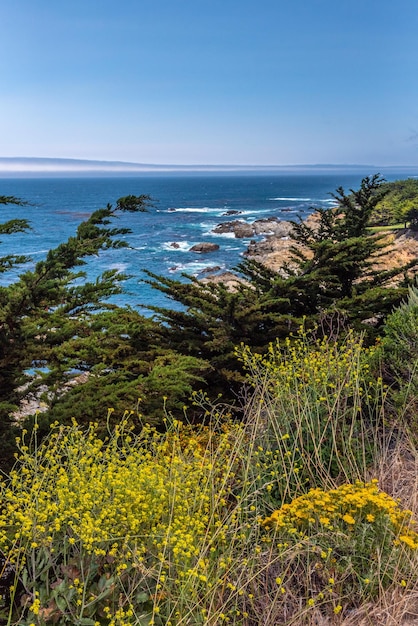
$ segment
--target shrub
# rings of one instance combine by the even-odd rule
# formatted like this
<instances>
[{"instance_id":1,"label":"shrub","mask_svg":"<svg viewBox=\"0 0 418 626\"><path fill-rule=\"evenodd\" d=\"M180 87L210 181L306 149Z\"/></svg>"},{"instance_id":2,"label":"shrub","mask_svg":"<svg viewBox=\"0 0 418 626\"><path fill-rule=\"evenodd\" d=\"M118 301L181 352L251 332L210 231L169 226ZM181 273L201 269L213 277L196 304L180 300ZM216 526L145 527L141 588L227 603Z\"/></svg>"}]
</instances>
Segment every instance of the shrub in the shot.
<instances>
[{"instance_id":1,"label":"shrub","mask_svg":"<svg viewBox=\"0 0 418 626\"><path fill-rule=\"evenodd\" d=\"M366 478L382 441L384 392L382 380L371 375L369 362L375 348L365 349L360 339L350 332L343 341L333 342L326 339L315 340L308 336L302 328L296 337L270 345L267 355L254 354L248 347L241 347L239 354L247 370L247 379L256 392L252 410L258 411L265 449L275 458L276 479L272 488L277 502L291 499L315 486L332 487L342 482Z\"/></svg>"},{"instance_id":2,"label":"shrub","mask_svg":"<svg viewBox=\"0 0 418 626\"><path fill-rule=\"evenodd\" d=\"M299 595L304 598L307 607L320 606L322 611L337 614L343 610L352 608L375 597L380 590L394 583L404 586L411 580L416 564L416 552L418 548L418 536L411 518L411 512L402 509L399 503L378 488L376 479L368 483L344 484L333 490L314 489L286 504L262 521L279 555L281 570L277 584L299 590Z\"/></svg>"},{"instance_id":3,"label":"shrub","mask_svg":"<svg viewBox=\"0 0 418 626\"><path fill-rule=\"evenodd\" d=\"M381 343L381 350L380 354L383 364L384 375L392 386L392 398L398 413L403 414L416 436L418 427L417 416L418 404L417 400L418 394L418 288L410 288L408 299L389 316L384 328L384 336Z\"/></svg>"},{"instance_id":4,"label":"shrub","mask_svg":"<svg viewBox=\"0 0 418 626\"><path fill-rule=\"evenodd\" d=\"M105 445L96 435L96 426L92 425L86 433L75 424L71 427L56 426L48 439L32 452L20 441L21 454L9 480L1 484L0 548L7 557L7 565L14 568L16 579L10 590L16 601L8 616L9 623L30 624L107 624L111 626L130 624L169 623L174 613L191 614L191 623L203 623L200 603L195 599L202 595L215 559L217 568L235 527L226 506L234 459L229 456L234 427L217 434L205 428L183 432L180 422L173 422L164 436L145 426L140 437L135 437L125 423L117 427ZM5 605L2 618L9 611Z\"/></svg>"}]
</instances>

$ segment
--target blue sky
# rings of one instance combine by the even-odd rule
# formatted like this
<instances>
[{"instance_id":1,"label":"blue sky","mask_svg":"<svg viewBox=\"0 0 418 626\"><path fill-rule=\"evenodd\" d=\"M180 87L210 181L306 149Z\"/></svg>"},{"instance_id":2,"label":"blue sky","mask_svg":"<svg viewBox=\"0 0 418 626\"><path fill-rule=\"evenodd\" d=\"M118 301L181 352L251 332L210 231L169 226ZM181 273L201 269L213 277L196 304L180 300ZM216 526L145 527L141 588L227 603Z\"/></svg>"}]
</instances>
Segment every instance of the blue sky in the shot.
<instances>
[{"instance_id":1,"label":"blue sky","mask_svg":"<svg viewBox=\"0 0 418 626\"><path fill-rule=\"evenodd\" d=\"M6 0L0 4L0 76L2 84L0 103L0 156L62 157L176 164L270 164L359 163L383 165L418 164L418 0L180 0Z\"/></svg>"}]
</instances>

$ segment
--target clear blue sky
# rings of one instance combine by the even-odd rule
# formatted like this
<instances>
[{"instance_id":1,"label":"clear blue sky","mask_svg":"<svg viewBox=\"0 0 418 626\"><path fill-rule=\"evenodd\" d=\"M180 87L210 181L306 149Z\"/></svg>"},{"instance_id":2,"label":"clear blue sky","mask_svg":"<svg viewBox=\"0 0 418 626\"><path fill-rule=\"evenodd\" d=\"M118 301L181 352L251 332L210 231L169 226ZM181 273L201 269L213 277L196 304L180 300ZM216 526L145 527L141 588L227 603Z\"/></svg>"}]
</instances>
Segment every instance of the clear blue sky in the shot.
<instances>
[{"instance_id":1,"label":"clear blue sky","mask_svg":"<svg viewBox=\"0 0 418 626\"><path fill-rule=\"evenodd\" d=\"M418 0L4 0L0 5L0 79L0 156L64 157L158 163L189 164L284 164L319 163L418 164Z\"/></svg>"}]
</instances>

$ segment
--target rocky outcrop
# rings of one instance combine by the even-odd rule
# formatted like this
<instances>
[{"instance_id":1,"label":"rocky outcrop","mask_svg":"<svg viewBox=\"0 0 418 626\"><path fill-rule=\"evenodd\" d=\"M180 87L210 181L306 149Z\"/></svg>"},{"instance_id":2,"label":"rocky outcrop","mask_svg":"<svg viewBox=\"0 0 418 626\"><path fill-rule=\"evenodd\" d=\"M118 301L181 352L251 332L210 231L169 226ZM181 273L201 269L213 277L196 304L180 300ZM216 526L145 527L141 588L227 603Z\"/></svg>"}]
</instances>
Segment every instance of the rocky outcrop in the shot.
<instances>
[{"instance_id":1,"label":"rocky outcrop","mask_svg":"<svg viewBox=\"0 0 418 626\"><path fill-rule=\"evenodd\" d=\"M290 248L296 244L290 237L277 237L273 236L259 242L251 242L243 256L253 259L264 264L270 268L278 271L285 263L289 262L290 254Z\"/></svg>"},{"instance_id":2,"label":"rocky outcrop","mask_svg":"<svg viewBox=\"0 0 418 626\"><path fill-rule=\"evenodd\" d=\"M292 225L289 221L280 220L275 217L271 218L265 218L257 220L253 223L254 231L254 235L266 235L268 236L273 235L276 237L283 237L288 236L292 229Z\"/></svg>"},{"instance_id":3,"label":"rocky outcrop","mask_svg":"<svg viewBox=\"0 0 418 626\"><path fill-rule=\"evenodd\" d=\"M400 229L398 230L389 232L385 241L388 245L388 252L381 257L377 259L373 266L376 270L389 270L393 268L400 267L409 263L418 257L418 233L410 229ZM394 277L393 285L399 282L399 277ZM409 274L412 278L413 272Z\"/></svg>"},{"instance_id":4,"label":"rocky outcrop","mask_svg":"<svg viewBox=\"0 0 418 626\"><path fill-rule=\"evenodd\" d=\"M218 233L233 232L236 237L249 237L259 235L266 235L261 241L252 241L248 246L244 256L259 261L268 267L285 275L284 265L289 263L291 255L290 248L295 247L301 249L309 257L310 251L294 241L291 237L292 223L275 217L271 217L250 223L239 220L219 224L214 231ZM389 245L387 251L383 257L377 258L374 267L378 269L392 269L408 263L418 257L418 233L407 228L393 231L388 231L386 241ZM319 220L319 213L313 213L306 218L305 223L313 229L317 227ZM222 282L222 274L216 277L217 282ZM227 282L233 282L232 276L227 276ZM393 284L399 279L395 278Z\"/></svg>"},{"instance_id":5,"label":"rocky outcrop","mask_svg":"<svg viewBox=\"0 0 418 626\"><path fill-rule=\"evenodd\" d=\"M45 412L50 408L48 402L43 399L44 396L47 400L50 400L47 386L41 385L35 393L28 393L22 400L18 409L12 413L12 416L16 422L30 415L34 415L38 412ZM88 371L75 376L66 382L60 390L58 395L63 395L73 387L87 382L89 375ZM18 389L18 391L26 391L27 385Z\"/></svg>"},{"instance_id":6,"label":"rocky outcrop","mask_svg":"<svg viewBox=\"0 0 418 626\"><path fill-rule=\"evenodd\" d=\"M219 245L214 243L208 242L204 242L193 245L190 249L191 252L206 253L215 251L219 250Z\"/></svg>"},{"instance_id":7,"label":"rocky outcrop","mask_svg":"<svg viewBox=\"0 0 418 626\"><path fill-rule=\"evenodd\" d=\"M251 224L249 224L242 220L235 220L222 223L217 226L212 231L217 234L234 233L236 238L247 238L253 236L254 232Z\"/></svg>"},{"instance_id":8,"label":"rocky outcrop","mask_svg":"<svg viewBox=\"0 0 418 626\"><path fill-rule=\"evenodd\" d=\"M302 248L302 246L294 241L290 236L293 226L291 222L286 221L282 221L283 229L277 234L271 235L260 241L255 241L250 243L244 255L252 259L259 261L275 271L279 271L282 275L286 276L286 272L283 269L284 264L289 264L290 269L293 263L290 263L291 247ZM316 212L306 218L305 223L314 230L318 224L319 216ZM305 248L304 252L309 256L309 252Z\"/></svg>"},{"instance_id":9,"label":"rocky outcrop","mask_svg":"<svg viewBox=\"0 0 418 626\"><path fill-rule=\"evenodd\" d=\"M376 259L373 268L380 270L396 268L406 264L418 257L418 234L408 229L402 229L394 231L388 231L386 238L386 242L388 246L387 252L381 257ZM268 267L276 271L281 271L285 263L289 263L290 255L290 247L296 247L302 249L309 256L310 251L294 241L290 236L270 236L261 241L250 243L244 255L245 256L263 263ZM312 214L306 221L311 227L315 227L318 219L317 214ZM395 278L393 284L395 284L400 278Z\"/></svg>"},{"instance_id":10,"label":"rocky outcrop","mask_svg":"<svg viewBox=\"0 0 418 626\"><path fill-rule=\"evenodd\" d=\"M201 270L200 274L209 274L218 272L222 269L221 266L210 266L212 267L207 267Z\"/></svg>"},{"instance_id":11,"label":"rocky outcrop","mask_svg":"<svg viewBox=\"0 0 418 626\"><path fill-rule=\"evenodd\" d=\"M290 222L284 221L274 217L258 219L251 223L240 220L236 220L224 222L215 227L213 232L217 234L234 233L236 238L249 238L258 235L267 235L284 236L288 235L292 227Z\"/></svg>"},{"instance_id":12,"label":"rocky outcrop","mask_svg":"<svg viewBox=\"0 0 418 626\"><path fill-rule=\"evenodd\" d=\"M244 279L230 271L226 271L222 273L212 276L205 278L200 279L200 282L204 284L212 283L219 284L223 284L228 290L232 291L236 291L240 284L249 284Z\"/></svg>"}]
</instances>

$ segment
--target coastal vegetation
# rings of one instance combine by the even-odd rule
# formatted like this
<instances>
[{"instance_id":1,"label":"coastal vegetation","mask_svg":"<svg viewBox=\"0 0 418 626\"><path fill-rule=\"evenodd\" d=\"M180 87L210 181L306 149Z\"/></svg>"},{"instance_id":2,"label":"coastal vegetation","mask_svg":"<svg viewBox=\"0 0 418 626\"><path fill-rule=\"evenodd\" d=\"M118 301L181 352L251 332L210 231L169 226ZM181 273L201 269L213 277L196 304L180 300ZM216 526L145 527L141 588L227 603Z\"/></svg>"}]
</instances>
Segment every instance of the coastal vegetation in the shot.
<instances>
[{"instance_id":1,"label":"coastal vegetation","mask_svg":"<svg viewBox=\"0 0 418 626\"><path fill-rule=\"evenodd\" d=\"M365 343L372 343L378 337L387 316L404 298L418 266L417 258L400 266L388 268L379 266L379 261L391 251L385 233L370 232L369 225L373 212L386 193L379 175L363 180L360 189L347 194L340 187L334 195L335 207L318 210L316 223L296 222L291 236L296 244L291 248L289 261L277 272L252 259L245 259L237 269L245 280L232 290L221 284L208 282L204 285L193 277L186 282L148 273L152 285L183 306L181 311L151 306L163 324L166 344L179 352L206 359L213 368L209 373L210 387L230 398L231 388L236 394L242 381L241 370L234 353L235 347L241 341L261 352L265 351L270 341L286 338L297 330L302 323L309 329L319 325L318 331L329 337L335 337L351 328L365 334Z\"/></svg>"},{"instance_id":2,"label":"coastal vegetation","mask_svg":"<svg viewBox=\"0 0 418 626\"><path fill-rule=\"evenodd\" d=\"M384 196L377 204L372 215L372 222L391 225L399 223L406 227L407 223L413 229L417 229L418 209L418 180L415 178L395 181L390 183L383 183L382 190L386 192Z\"/></svg>"},{"instance_id":3,"label":"coastal vegetation","mask_svg":"<svg viewBox=\"0 0 418 626\"><path fill-rule=\"evenodd\" d=\"M175 310L153 307L154 317L106 303L106 298L120 289L123 276L110 271L91 283L80 270L87 256L121 244L126 230L111 226L119 211L144 211L151 200L148 196L128 196L92 214L75 235L0 291L0 428L4 476L0 484L0 623L11 625L143 626L148 625L305 625L404 624L416 610L418 552L417 445L418 292L415 277L418 259L389 269L379 263L390 252L386 235L370 229L378 208L392 190L378 175L363 180L359 191L336 191L334 207L319 211L315 223L295 222L293 233L294 244L289 262L278 273L248 259L236 269L242 279L234 291L221 284L148 275L150 283L183 307ZM18 414L28 396L43 401L46 410L29 415ZM16 219L0 226L2 235L25 231L30 225ZM1 272L8 272L26 260L10 256L0 259ZM1 197L0 203L21 203L15 197Z\"/></svg>"}]
</instances>

